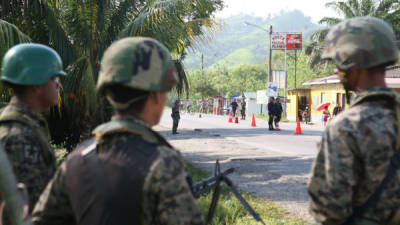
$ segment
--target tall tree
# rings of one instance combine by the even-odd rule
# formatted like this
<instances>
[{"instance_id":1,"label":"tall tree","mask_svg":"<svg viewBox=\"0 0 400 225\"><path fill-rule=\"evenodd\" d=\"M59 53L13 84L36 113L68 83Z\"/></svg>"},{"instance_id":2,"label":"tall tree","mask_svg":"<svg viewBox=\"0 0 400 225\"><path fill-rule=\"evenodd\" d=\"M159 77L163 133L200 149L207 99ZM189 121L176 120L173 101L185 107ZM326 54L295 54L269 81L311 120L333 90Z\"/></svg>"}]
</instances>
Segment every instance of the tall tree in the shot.
<instances>
[{"instance_id":1,"label":"tall tree","mask_svg":"<svg viewBox=\"0 0 400 225\"><path fill-rule=\"evenodd\" d=\"M187 84L186 77L181 61L185 48L190 47L195 41L209 37L217 27L212 18L212 14L223 7L222 0L153 0L147 1L139 0L0 0L0 18L14 24L30 37L32 41L46 44L52 47L59 53L63 60L65 69L69 75L63 82L62 96L58 108L53 108L49 114L50 126L53 134L53 140L60 143L66 141L72 145L78 142L83 133L105 116L97 114L104 111L99 109L99 101L94 91L99 69L100 59L106 48L114 41L121 38L131 36L145 36L157 39L168 47L177 59L176 63L182 70L178 73L183 84ZM179 86L178 93L182 90L183 86Z\"/></svg>"},{"instance_id":2,"label":"tall tree","mask_svg":"<svg viewBox=\"0 0 400 225\"><path fill-rule=\"evenodd\" d=\"M392 26L398 40L400 40L400 2L397 0L346 0L344 1L333 1L326 4L326 7L334 9L338 13L340 17L324 17L318 22L325 27L313 33L310 38L311 42L306 49L306 54L311 55L310 62L311 68L322 64L321 57L323 42L330 28L334 25L339 23L345 19L363 16L371 16L380 18L384 20Z\"/></svg>"}]
</instances>

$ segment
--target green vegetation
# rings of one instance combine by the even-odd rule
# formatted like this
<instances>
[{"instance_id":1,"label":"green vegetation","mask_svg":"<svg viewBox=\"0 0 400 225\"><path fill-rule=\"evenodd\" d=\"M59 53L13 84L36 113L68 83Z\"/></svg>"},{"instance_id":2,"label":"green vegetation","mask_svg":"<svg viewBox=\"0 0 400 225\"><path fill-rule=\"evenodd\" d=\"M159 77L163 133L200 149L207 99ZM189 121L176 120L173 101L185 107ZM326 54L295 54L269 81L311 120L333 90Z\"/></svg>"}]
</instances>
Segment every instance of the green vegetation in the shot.
<instances>
[{"instance_id":1,"label":"green vegetation","mask_svg":"<svg viewBox=\"0 0 400 225\"><path fill-rule=\"evenodd\" d=\"M214 225L257 225L261 223L256 222L236 198L229 190L227 187L222 187L221 194L215 214L211 224ZM304 225L307 223L299 218L295 218L279 206L272 202L264 199L255 197L250 194L244 192L240 192L246 200L268 225L281 225L285 224L290 225ZM195 182L207 177L211 174L195 167L191 164L187 163L191 175L194 181ZM212 196L212 192L206 195L201 197L198 201L203 211L203 214L206 216L208 212L208 208L211 202Z\"/></svg>"},{"instance_id":2,"label":"green vegetation","mask_svg":"<svg viewBox=\"0 0 400 225\"><path fill-rule=\"evenodd\" d=\"M233 67L229 67L224 64L217 64L205 70L192 70L188 73L188 77L190 90L190 99L196 99L207 98L211 96L216 96L218 95L226 97L236 94L241 94L244 92L254 92L258 90L265 90L268 82L268 78L267 67L261 64L253 65L243 64ZM311 69L308 63L309 57L302 51L298 51L297 54L296 77L296 88L303 88L303 82L319 77L328 75L333 73L333 65L316 70ZM287 52L287 88L292 90L295 86L295 65L294 52ZM284 51L276 51L273 55L273 70L284 70ZM283 89L280 89L280 92L283 96Z\"/></svg>"},{"instance_id":3,"label":"green vegetation","mask_svg":"<svg viewBox=\"0 0 400 225\"><path fill-rule=\"evenodd\" d=\"M100 97L96 95L95 85L100 67L100 60L104 52L111 43L123 37L142 36L153 37L165 45L175 55L178 74L182 84L176 89L179 93L187 83L186 76L181 60L186 48L191 48L196 41L203 40L210 37L216 28L216 24L212 17L213 13L223 8L222 0L172 0L168 1L156 0L147 1L115 0L102 1L94 0L66 0L62 1L54 0L33 0L27 1L9 0L0 2L0 32L1 54L5 53L9 48L16 44L29 41L48 45L56 50L62 58L68 76L62 81L63 87L61 91L58 107L54 107L46 113L54 144L64 143L69 151L83 138L89 135L89 131L98 124L109 119L112 113L111 107ZM0 85L0 93L2 100L7 101L11 93Z\"/></svg>"},{"instance_id":4,"label":"green vegetation","mask_svg":"<svg viewBox=\"0 0 400 225\"><path fill-rule=\"evenodd\" d=\"M201 55L204 54L204 68L208 68L219 63L223 63L229 66L236 66L242 64L262 64L266 59L269 53L269 26L272 25L275 32L302 32L304 40L308 39L312 32L320 27L311 21L311 18L306 16L301 12L297 10L291 11L283 11L277 15L271 16L264 18L242 14L233 16L218 22L222 25L220 29L216 31L213 39L206 43L196 45L196 51L190 51L184 61L186 69L197 69L201 64ZM245 22L257 25L265 30L250 25L246 25Z\"/></svg>"},{"instance_id":5,"label":"green vegetation","mask_svg":"<svg viewBox=\"0 0 400 225\"><path fill-rule=\"evenodd\" d=\"M188 73L188 77L190 90L190 98L195 99L206 98L210 96L229 96L233 94L240 94L246 91L254 91L262 89L265 89L267 80L267 73L265 67L262 65L246 65L246 64L228 68L225 64L218 64L207 70L193 70Z\"/></svg>"},{"instance_id":6,"label":"green vegetation","mask_svg":"<svg viewBox=\"0 0 400 225\"><path fill-rule=\"evenodd\" d=\"M336 11L341 17L325 17L320 20L318 24L323 25L323 29L315 31L310 37L311 41L306 50L307 54L312 56L310 62L311 67L317 67L322 64L326 64L321 59L321 47L326 36L330 28L334 25L339 23L345 19L363 16L371 16L381 18L391 25L395 33L398 41L400 38L400 2L397 0L346 0L342 1L336 1L328 2L326 6Z\"/></svg>"}]
</instances>

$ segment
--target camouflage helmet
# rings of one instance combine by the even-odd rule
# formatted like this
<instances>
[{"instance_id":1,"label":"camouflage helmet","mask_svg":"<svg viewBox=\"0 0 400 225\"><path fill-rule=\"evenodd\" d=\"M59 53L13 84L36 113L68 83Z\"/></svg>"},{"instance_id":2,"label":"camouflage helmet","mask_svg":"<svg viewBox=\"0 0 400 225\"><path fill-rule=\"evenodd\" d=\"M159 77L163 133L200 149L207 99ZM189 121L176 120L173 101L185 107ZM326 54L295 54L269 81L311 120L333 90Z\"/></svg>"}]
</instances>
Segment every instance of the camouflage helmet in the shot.
<instances>
[{"instance_id":1,"label":"camouflage helmet","mask_svg":"<svg viewBox=\"0 0 400 225\"><path fill-rule=\"evenodd\" d=\"M22 43L24 44L19 44L9 49L4 56L2 62L1 75L0 80L19 85L31 86L44 84L52 77L56 75L66 75L62 68L62 60L55 50L45 45L33 43Z\"/></svg>"},{"instance_id":2,"label":"camouflage helmet","mask_svg":"<svg viewBox=\"0 0 400 225\"><path fill-rule=\"evenodd\" d=\"M171 58L171 54L167 48L154 39L142 37L129 37L117 41L110 46L105 52L101 61L101 67L97 84L97 90L101 91L111 85L117 84L131 88L145 91L164 92L171 90L174 85L178 83L178 78L175 70L175 66Z\"/></svg>"},{"instance_id":3,"label":"camouflage helmet","mask_svg":"<svg viewBox=\"0 0 400 225\"><path fill-rule=\"evenodd\" d=\"M369 68L385 64L393 64L398 60L399 56L398 47L396 43L396 39L392 29L387 23L380 19L372 17L358 17L343 21L331 28L325 39L325 47L321 57L324 59L332 59L335 63L337 67L343 70L359 69L364 68Z\"/></svg>"}]
</instances>

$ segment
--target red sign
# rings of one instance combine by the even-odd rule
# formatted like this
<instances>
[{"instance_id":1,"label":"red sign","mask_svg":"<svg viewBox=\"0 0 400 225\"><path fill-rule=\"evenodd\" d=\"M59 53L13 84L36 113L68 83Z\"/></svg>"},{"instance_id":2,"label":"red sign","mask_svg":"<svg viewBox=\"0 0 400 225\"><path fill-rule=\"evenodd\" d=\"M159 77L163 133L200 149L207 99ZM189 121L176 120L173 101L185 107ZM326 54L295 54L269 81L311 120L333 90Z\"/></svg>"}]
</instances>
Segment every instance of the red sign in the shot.
<instances>
[{"instance_id":1,"label":"red sign","mask_svg":"<svg viewBox=\"0 0 400 225\"><path fill-rule=\"evenodd\" d=\"M301 49L302 47L302 35L300 34L287 34L286 37L286 49L289 50Z\"/></svg>"}]
</instances>

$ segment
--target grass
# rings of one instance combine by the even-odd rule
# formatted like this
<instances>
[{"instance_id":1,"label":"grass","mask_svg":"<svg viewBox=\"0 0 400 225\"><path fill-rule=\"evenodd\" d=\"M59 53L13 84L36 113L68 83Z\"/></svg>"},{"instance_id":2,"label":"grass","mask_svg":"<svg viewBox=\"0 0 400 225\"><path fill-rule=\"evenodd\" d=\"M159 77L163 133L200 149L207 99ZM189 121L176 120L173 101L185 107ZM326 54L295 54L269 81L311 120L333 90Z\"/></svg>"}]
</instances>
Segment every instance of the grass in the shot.
<instances>
[{"instance_id":1,"label":"grass","mask_svg":"<svg viewBox=\"0 0 400 225\"><path fill-rule=\"evenodd\" d=\"M65 148L65 144L58 144L58 145L51 143L51 147L52 147L55 153L57 165L61 165L61 164L66 158L68 154L67 150Z\"/></svg>"},{"instance_id":2,"label":"grass","mask_svg":"<svg viewBox=\"0 0 400 225\"><path fill-rule=\"evenodd\" d=\"M223 186L216 211L211 224L214 225L223 225L227 224L232 225L257 225L261 224L253 219L253 218L230 191L227 187ZM270 201L260 198L255 197L249 193L241 192L242 195L252 207L261 217L267 225L281 225L285 224L292 225L305 225L306 222L293 216L281 207ZM190 172L193 180L196 182L211 175L210 173L195 167L191 164L187 163ZM208 193L207 195L201 196L198 200L200 207L202 208L203 214L206 217L212 197L212 193Z\"/></svg>"}]
</instances>

